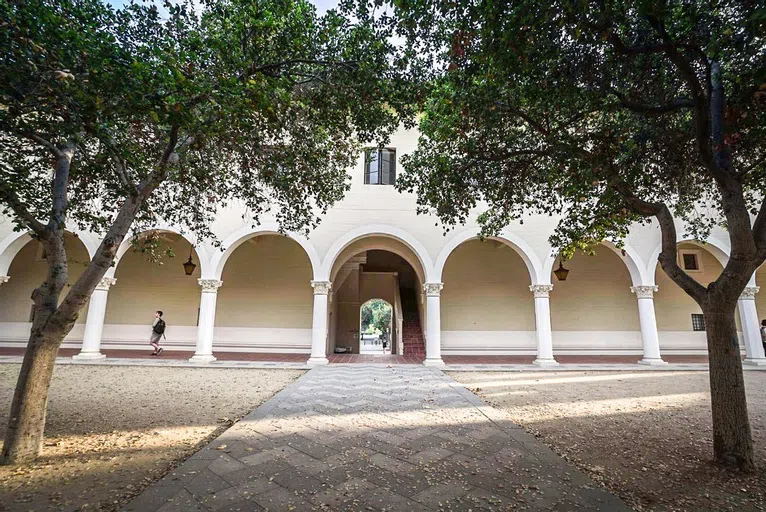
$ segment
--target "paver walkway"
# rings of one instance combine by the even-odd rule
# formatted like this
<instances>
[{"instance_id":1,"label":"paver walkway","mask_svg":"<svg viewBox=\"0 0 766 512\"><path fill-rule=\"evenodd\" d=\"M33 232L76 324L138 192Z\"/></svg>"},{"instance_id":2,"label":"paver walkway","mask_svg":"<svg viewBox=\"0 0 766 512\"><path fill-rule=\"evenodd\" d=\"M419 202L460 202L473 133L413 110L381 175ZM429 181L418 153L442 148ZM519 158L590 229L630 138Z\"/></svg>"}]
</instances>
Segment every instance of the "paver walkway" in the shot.
<instances>
[{"instance_id":1,"label":"paver walkway","mask_svg":"<svg viewBox=\"0 0 766 512\"><path fill-rule=\"evenodd\" d=\"M330 366L315 368L239 422L129 504L125 511L250 510L300 511L307 510L380 510L403 511L451 510L592 510L621 511L630 509L511 422L440 371L420 366Z\"/></svg>"}]
</instances>

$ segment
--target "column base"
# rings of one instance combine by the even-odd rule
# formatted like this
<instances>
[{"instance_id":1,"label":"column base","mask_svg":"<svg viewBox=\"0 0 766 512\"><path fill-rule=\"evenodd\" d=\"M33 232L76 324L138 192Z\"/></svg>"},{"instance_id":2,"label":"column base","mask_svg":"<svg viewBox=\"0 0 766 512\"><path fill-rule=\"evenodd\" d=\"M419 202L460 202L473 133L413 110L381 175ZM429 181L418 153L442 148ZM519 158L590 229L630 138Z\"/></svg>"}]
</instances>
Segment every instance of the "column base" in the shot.
<instances>
[{"instance_id":1,"label":"column base","mask_svg":"<svg viewBox=\"0 0 766 512\"><path fill-rule=\"evenodd\" d=\"M216 361L216 357L211 354L207 355L195 355L189 359L189 362L196 363L208 363Z\"/></svg>"},{"instance_id":2,"label":"column base","mask_svg":"<svg viewBox=\"0 0 766 512\"><path fill-rule=\"evenodd\" d=\"M637 364L652 366L659 366L669 364L660 358L644 358L638 361L637 360Z\"/></svg>"},{"instance_id":3,"label":"column base","mask_svg":"<svg viewBox=\"0 0 766 512\"><path fill-rule=\"evenodd\" d=\"M445 366L445 365L444 361L440 358L436 359L428 359L428 358L423 361L423 365L425 366L436 367L441 367Z\"/></svg>"},{"instance_id":4,"label":"column base","mask_svg":"<svg viewBox=\"0 0 766 512\"><path fill-rule=\"evenodd\" d=\"M560 365L554 358L548 358L544 359L542 358L538 358L534 360L533 364L540 367L556 367Z\"/></svg>"},{"instance_id":5,"label":"column base","mask_svg":"<svg viewBox=\"0 0 766 512\"><path fill-rule=\"evenodd\" d=\"M746 358L743 362L743 364L749 366L766 367L766 358L757 358L753 359L749 358Z\"/></svg>"},{"instance_id":6,"label":"column base","mask_svg":"<svg viewBox=\"0 0 766 512\"><path fill-rule=\"evenodd\" d=\"M103 360L107 356L99 352L80 352L72 357L73 360Z\"/></svg>"},{"instance_id":7,"label":"column base","mask_svg":"<svg viewBox=\"0 0 766 512\"><path fill-rule=\"evenodd\" d=\"M315 357L311 356L307 361L308 366L314 366L325 365L329 364L329 360L325 357Z\"/></svg>"}]
</instances>

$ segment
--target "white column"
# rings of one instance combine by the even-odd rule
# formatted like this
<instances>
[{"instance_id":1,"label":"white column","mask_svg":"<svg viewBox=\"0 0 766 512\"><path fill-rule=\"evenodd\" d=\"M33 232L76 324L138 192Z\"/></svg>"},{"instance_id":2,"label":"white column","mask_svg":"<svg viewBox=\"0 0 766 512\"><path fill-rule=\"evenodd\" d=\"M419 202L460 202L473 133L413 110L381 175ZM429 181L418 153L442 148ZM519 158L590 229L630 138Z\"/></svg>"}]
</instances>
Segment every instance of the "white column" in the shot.
<instances>
[{"instance_id":1,"label":"white column","mask_svg":"<svg viewBox=\"0 0 766 512\"><path fill-rule=\"evenodd\" d=\"M308 365L321 365L328 364L327 353L327 338L329 303L329 297L332 287L332 283L328 281L310 281L314 291L313 319L312 330L312 342L311 355L308 361Z\"/></svg>"},{"instance_id":2,"label":"white column","mask_svg":"<svg viewBox=\"0 0 766 512\"><path fill-rule=\"evenodd\" d=\"M658 287L653 285L640 285L631 287L631 292L636 294L638 301L638 308L643 350L643 358L637 363L648 365L661 365L666 364L661 358L653 297L654 292L658 291Z\"/></svg>"},{"instance_id":3,"label":"white column","mask_svg":"<svg viewBox=\"0 0 766 512\"><path fill-rule=\"evenodd\" d=\"M536 329L537 355L534 364L540 366L556 366L559 364L554 360L552 345L552 336L549 295L553 289L553 285L549 284L543 284L541 285L532 285L528 288L534 293Z\"/></svg>"},{"instance_id":4,"label":"white column","mask_svg":"<svg viewBox=\"0 0 766 512\"><path fill-rule=\"evenodd\" d=\"M90 297L82 347L81 352L72 358L76 360L95 360L104 359L106 356L100 352L100 347L105 317L109 288L116 283L116 279L109 277L104 277L97 286Z\"/></svg>"},{"instance_id":5,"label":"white column","mask_svg":"<svg viewBox=\"0 0 766 512\"><path fill-rule=\"evenodd\" d=\"M440 293L443 287L443 283L427 283L423 286L426 297L426 318L427 322L426 329L426 358L423 365L430 366L443 366L445 362L441 359L440 344L441 327L440 324Z\"/></svg>"},{"instance_id":6,"label":"white column","mask_svg":"<svg viewBox=\"0 0 766 512\"><path fill-rule=\"evenodd\" d=\"M755 301L755 295L759 292L759 287L755 286L748 286L743 291L738 301L738 306L746 350L746 357L744 364L756 366L766 366L766 359L761 338L759 321Z\"/></svg>"},{"instance_id":7,"label":"white column","mask_svg":"<svg viewBox=\"0 0 766 512\"><path fill-rule=\"evenodd\" d=\"M200 302L199 323L197 330L197 341L195 353L189 361L203 363L216 361L216 359L213 355L212 350L215 321L217 294L218 289L222 286L223 282L215 279L198 279L198 282L202 289Z\"/></svg>"}]
</instances>

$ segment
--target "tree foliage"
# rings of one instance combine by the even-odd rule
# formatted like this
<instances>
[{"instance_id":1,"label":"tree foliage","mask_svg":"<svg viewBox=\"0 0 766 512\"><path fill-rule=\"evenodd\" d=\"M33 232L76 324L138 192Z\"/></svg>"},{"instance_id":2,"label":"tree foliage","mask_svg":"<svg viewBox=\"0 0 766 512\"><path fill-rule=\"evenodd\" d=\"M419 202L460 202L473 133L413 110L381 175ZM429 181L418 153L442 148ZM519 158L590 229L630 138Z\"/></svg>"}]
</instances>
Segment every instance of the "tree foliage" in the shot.
<instances>
[{"instance_id":1,"label":"tree foliage","mask_svg":"<svg viewBox=\"0 0 766 512\"><path fill-rule=\"evenodd\" d=\"M605 239L620 244L635 223L658 222L663 237L659 260L664 271L700 305L706 317L711 365L715 452L719 460L752 469L752 449L734 320L737 298L766 256L766 12L758 2L722 1L550 1L523 0L500 2L403 0L394 2L400 28L407 35L408 43L435 63L432 88L420 123L421 135L418 150L404 160L405 174L398 181L399 189L417 192L420 212L435 212L448 229L475 214L486 236L532 212L561 218L550 242L567 256L578 248L588 250ZM684 220L690 235L703 241L716 225L728 231L732 252L722 276L706 287L681 270L677 260L677 220Z\"/></svg>"},{"instance_id":2,"label":"tree foliage","mask_svg":"<svg viewBox=\"0 0 766 512\"><path fill-rule=\"evenodd\" d=\"M387 302L381 299L373 299L362 305L361 312L361 331L364 333L376 333L377 335L388 333L391 326L393 311L392 306Z\"/></svg>"},{"instance_id":3,"label":"tree foliage","mask_svg":"<svg viewBox=\"0 0 766 512\"><path fill-rule=\"evenodd\" d=\"M24 461L39 454L49 382L58 348L114 259L117 249L128 234L162 222L177 226L217 243L210 227L224 207L234 205L244 209L243 221L256 225L265 214L275 217L283 230L309 231L349 187L346 171L358 157L361 144L382 144L396 127L411 120L417 91L401 68L415 54L408 48L395 49L369 16L353 20L336 9L321 17L307 0L203 0L198 7L190 0L164 3L164 14L153 5L136 2L116 10L98 0L0 0L0 201L0 211L46 246L48 271L44 282L33 292L34 320L14 399L4 449L4 461ZM74 226L104 235L95 257L59 302L68 278L64 231Z\"/></svg>"}]
</instances>

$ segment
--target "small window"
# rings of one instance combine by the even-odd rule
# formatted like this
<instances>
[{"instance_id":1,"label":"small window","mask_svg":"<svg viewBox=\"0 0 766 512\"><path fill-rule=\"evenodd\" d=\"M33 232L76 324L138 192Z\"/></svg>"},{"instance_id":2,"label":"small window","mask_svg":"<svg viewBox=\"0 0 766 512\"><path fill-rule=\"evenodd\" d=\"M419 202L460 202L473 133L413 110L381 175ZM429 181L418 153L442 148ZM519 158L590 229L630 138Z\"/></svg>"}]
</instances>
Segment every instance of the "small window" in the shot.
<instances>
[{"instance_id":1,"label":"small window","mask_svg":"<svg viewBox=\"0 0 766 512\"><path fill-rule=\"evenodd\" d=\"M705 320L703 314L692 314L692 326L694 331L706 331Z\"/></svg>"},{"instance_id":2,"label":"small window","mask_svg":"<svg viewBox=\"0 0 766 512\"><path fill-rule=\"evenodd\" d=\"M694 272L701 272L702 268L700 259L700 255L698 251L681 250L683 251L679 251L679 257L680 263L682 267L685 271Z\"/></svg>"},{"instance_id":3,"label":"small window","mask_svg":"<svg viewBox=\"0 0 766 512\"><path fill-rule=\"evenodd\" d=\"M396 166L396 151L392 148L373 148L365 150L365 184L376 185L393 185L395 180Z\"/></svg>"}]
</instances>

